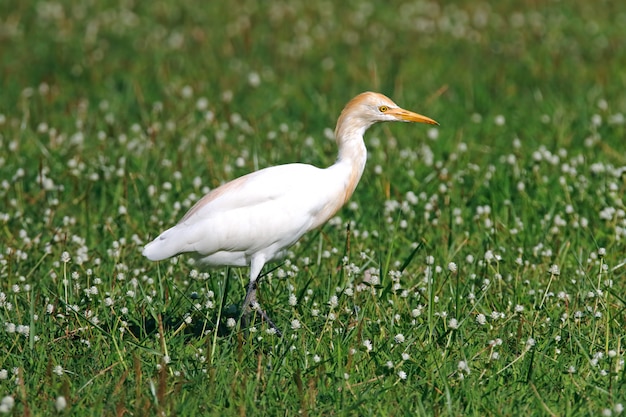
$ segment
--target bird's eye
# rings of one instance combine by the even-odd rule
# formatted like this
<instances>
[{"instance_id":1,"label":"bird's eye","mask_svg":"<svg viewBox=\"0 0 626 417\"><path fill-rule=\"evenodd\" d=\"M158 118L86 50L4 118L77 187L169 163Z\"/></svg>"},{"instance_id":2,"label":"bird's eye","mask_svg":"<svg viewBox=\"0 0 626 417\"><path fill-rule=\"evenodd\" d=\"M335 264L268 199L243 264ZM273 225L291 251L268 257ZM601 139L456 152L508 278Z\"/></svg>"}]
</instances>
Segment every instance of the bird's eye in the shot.
<instances>
[{"instance_id":1,"label":"bird's eye","mask_svg":"<svg viewBox=\"0 0 626 417\"><path fill-rule=\"evenodd\" d=\"M379 106L379 111L383 113L387 112L389 108L387 107L389 106L381 105L383 106Z\"/></svg>"}]
</instances>

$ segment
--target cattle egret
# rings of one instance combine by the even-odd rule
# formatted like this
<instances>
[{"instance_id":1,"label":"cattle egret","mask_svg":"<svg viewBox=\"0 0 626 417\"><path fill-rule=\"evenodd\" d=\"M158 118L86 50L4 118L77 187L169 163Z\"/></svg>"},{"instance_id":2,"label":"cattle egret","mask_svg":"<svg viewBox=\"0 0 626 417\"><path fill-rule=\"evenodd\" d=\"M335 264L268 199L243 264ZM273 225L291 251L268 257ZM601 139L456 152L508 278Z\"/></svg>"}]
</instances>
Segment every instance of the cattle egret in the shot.
<instances>
[{"instance_id":1,"label":"cattle egret","mask_svg":"<svg viewBox=\"0 0 626 417\"><path fill-rule=\"evenodd\" d=\"M438 125L433 119L399 108L394 102L382 94L366 92L355 97L345 106L337 121L335 137L338 148L338 158L332 166L323 168L297 163L269 167L243 176L214 189L198 201L175 226L163 232L143 248L143 255L153 261L163 260L182 253L191 253L200 265L250 267L249 282L242 310L244 320L254 310L280 334L277 328L259 306L256 294L258 278L265 264L283 257L289 247L307 232L324 224L346 203L353 193L364 171L367 153L363 138L365 131L376 122L395 121L424 123Z\"/></svg>"}]
</instances>

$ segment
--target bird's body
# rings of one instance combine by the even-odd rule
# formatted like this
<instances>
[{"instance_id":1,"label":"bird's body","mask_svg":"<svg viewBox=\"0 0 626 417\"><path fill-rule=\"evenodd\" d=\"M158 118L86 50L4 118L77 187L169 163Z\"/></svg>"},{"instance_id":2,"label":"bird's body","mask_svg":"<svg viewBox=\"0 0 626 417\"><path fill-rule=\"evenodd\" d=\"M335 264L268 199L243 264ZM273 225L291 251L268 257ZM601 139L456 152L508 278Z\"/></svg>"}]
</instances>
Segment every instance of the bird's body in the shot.
<instances>
[{"instance_id":1,"label":"bird's body","mask_svg":"<svg viewBox=\"0 0 626 417\"><path fill-rule=\"evenodd\" d=\"M143 253L150 260L163 260L181 253L192 253L201 264L212 266L250 266L250 284L244 307L248 310L256 301L256 281L265 263L282 258L289 247L307 232L320 226L332 217L351 197L363 173L367 156L363 135L372 124L379 121L409 121L436 124L432 119L401 109L386 97L380 94L367 92L356 97L348 103L339 118L335 132L339 153L336 163L327 168L320 168L305 164L295 163L266 168L243 176L212 190L194 205L178 224L160 234L156 239L145 246Z\"/></svg>"},{"instance_id":2,"label":"bird's body","mask_svg":"<svg viewBox=\"0 0 626 417\"><path fill-rule=\"evenodd\" d=\"M252 256L262 256L268 261L279 259L286 248L292 245L306 232L324 223L343 205L343 199L333 198L331 202L318 198L322 194L331 194L340 198L345 193L343 184L336 183L336 177L345 167L334 166L324 169L302 164L287 164L263 169L246 175L221 186L209 193L190 210L177 225L162 233L159 238L145 248L144 255L153 260L162 260L180 253L190 252L196 254L200 263L212 266L249 266Z\"/></svg>"}]
</instances>

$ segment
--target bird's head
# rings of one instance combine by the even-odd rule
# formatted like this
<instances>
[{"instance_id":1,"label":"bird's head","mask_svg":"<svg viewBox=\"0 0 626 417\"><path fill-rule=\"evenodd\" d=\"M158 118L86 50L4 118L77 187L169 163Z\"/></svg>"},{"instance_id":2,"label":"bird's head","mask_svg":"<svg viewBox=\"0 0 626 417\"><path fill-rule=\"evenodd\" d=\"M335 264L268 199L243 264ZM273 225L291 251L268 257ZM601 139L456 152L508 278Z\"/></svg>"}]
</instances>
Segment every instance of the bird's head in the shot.
<instances>
[{"instance_id":1,"label":"bird's head","mask_svg":"<svg viewBox=\"0 0 626 417\"><path fill-rule=\"evenodd\" d=\"M380 93L366 92L355 97L347 104L342 112L337 124L336 135L349 132L363 134L365 130L373 124L379 122L394 121L424 123L428 124L439 125L436 121L430 118L401 108L390 99Z\"/></svg>"}]
</instances>

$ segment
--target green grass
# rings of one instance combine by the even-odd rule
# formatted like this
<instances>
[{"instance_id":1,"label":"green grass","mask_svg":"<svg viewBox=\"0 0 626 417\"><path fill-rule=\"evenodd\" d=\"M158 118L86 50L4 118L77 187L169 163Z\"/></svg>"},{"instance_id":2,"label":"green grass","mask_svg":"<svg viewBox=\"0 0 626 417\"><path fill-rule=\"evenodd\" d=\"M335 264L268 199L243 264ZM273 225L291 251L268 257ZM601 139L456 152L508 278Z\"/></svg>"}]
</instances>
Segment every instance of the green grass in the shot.
<instances>
[{"instance_id":1,"label":"green grass","mask_svg":"<svg viewBox=\"0 0 626 417\"><path fill-rule=\"evenodd\" d=\"M619 415L626 401L625 371L626 275L625 51L622 44L626 14L617 2L457 2L455 6L412 1L372 2L114 2L1 2L0 7L0 392L0 411L13 415L54 415L58 397L65 399L64 415L445 415ZM296 161L325 166L334 162L336 147L325 135L348 100L365 89L384 92L402 106L440 121L437 131L422 125L374 126L366 137L370 156L364 177L349 205L320 230L304 236L284 262L267 266L260 290L261 302L286 335L282 339L269 333L261 322L249 332L227 326L244 296L248 269L197 271L184 257L154 264L141 256L142 245L177 220L206 190L257 168Z\"/></svg>"}]
</instances>

